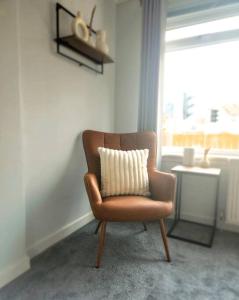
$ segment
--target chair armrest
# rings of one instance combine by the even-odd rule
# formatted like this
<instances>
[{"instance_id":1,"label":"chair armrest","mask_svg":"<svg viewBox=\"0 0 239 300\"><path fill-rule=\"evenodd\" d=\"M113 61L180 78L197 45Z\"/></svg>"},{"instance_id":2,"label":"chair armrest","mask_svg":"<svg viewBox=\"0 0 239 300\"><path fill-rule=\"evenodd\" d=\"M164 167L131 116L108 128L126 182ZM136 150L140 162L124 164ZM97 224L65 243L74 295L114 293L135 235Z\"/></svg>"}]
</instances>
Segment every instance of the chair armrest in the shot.
<instances>
[{"instance_id":1,"label":"chair armrest","mask_svg":"<svg viewBox=\"0 0 239 300\"><path fill-rule=\"evenodd\" d=\"M91 173L86 173L84 177L84 180L85 186L89 199L93 213L95 214L98 206L102 203L102 199L99 188L99 185L95 174Z\"/></svg>"},{"instance_id":2,"label":"chair armrest","mask_svg":"<svg viewBox=\"0 0 239 300\"><path fill-rule=\"evenodd\" d=\"M152 199L153 199L161 201L165 201L169 202L170 201L174 201L176 188L176 177L174 174L161 172L160 172L156 170L150 172L149 177L150 193L151 191Z\"/></svg>"}]
</instances>

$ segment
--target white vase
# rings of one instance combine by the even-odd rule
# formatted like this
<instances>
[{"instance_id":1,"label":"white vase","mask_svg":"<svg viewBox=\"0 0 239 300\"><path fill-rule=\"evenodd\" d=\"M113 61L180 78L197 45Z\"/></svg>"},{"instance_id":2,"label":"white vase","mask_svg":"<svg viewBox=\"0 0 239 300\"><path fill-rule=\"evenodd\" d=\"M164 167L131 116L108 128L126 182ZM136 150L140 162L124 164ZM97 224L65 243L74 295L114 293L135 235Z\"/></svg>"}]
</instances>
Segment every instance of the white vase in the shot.
<instances>
[{"instance_id":1,"label":"white vase","mask_svg":"<svg viewBox=\"0 0 239 300\"><path fill-rule=\"evenodd\" d=\"M200 167L205 168L209 168L210 164L210 162L208 158L206 157L204 157L200 162Z\"/></svg>"},{"instance_id":2,"label":"white vase","mask_svg":"<svg viewBox=\"0 0 239 300\"><path fill-rule=\"evenodd\" d=\"M83 41L87 42L89 38L89 31L86 24L82 18L81 15L80 11L78 11L77 15L73 21L72 24L72 31L75 36L79 39L83 40Z\"/></svg>"},{"instance_id":3,"label":"white vase","mask_svg":"<svg viewBox=\"0 0 239 300\"><path fill-rule=\"evenodd\" d=\"M95 47L95 43L92 36L90 34L87 42L91 47Z\"/></svg>"},{"instance_id":4,"label":"white vase","mask_svg":"<svg viewBox=\"0 0 239 300\"><path fill-rule=\"evenodd\" d=\"M106 31L102 30L98 30L100 31L97 31L96 36L96 48L102 52L106 54L110 53L109 52L109 48L106 42Z\"/></svg>"},{"instance_id":5,"label":"white vase","mask_svg":"<svg viewBox=\"0 0 239 300\"><path fill-rule=\"evenodd\" d=\"M183 164L185 166L192 167L194 164L194 148L184 148Z\"/></svg>"}]
</instances>

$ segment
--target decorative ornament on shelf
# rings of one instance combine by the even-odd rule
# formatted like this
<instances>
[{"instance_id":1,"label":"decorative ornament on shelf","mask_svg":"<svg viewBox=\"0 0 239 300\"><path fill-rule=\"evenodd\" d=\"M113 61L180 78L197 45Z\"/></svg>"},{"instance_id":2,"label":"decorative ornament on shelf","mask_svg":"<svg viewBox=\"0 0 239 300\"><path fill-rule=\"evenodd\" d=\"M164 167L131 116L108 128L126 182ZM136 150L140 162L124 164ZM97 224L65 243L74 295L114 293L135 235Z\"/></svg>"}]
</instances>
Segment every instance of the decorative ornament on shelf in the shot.
<instances>
[{"instance_id":1,"label":"decorative ornament on shelf","mask_svg":"<svg viewBox=\"0 0 239 300\"><path fill-rule=\"evenodd\" d=\"M82 40L86 42L89 40L89 31L86 24L82 18L81 15L80 11L78 11L77 14L72 23L72 31L73 33L77 38Z\"/></svg>"},{"instance_id":2,"label":"decorative ornament on shelf","mask_svg":"<svg viewBox=\"0 0 239 300\"><path fill-rule=\"evenodd\" d=\"M92 34L93 26L92 28L93 22L93 21L96 9L96 5L95 5L92 10L90 21L89 26L89 34L88 41L87 41L89 45L92 45L90 46L95 47L95 43L93 39Z\"/></svg>"},{"instance_id":3,"label":"decorative ornament on shelf","mask_svg":"<svg viewBox=\"0 0 239 300\"><path fill-rule=\"evenodd\" d=\"M210 146L209 148L205 148L204 150L204 154L203 158L200 163L200 167L204 168L208 168L210 166L210 162L208 158L208 154L210 150Z\"/></svg>"},{"instance_id":4,"label":"decorative ornament on shelf","mask_svg":"<svg viewBox=\"0 0 239 300\"><path fill-rule=\"evenodd\" d=\"M98 32L97 30L96 37L96 48L105 54L108 54L109 52L109 48L106 42L106 31L104 30L99 30Z\"/></svg>"}]
</instances>

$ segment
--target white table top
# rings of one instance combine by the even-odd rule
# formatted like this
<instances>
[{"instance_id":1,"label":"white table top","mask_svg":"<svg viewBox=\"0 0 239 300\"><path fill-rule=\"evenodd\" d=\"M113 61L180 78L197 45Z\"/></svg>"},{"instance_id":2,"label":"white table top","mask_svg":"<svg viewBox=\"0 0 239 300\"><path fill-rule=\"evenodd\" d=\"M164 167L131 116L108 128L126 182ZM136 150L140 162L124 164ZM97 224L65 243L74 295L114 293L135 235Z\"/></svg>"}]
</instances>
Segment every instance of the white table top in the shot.
<instances>
[{"instance_id":1,"label":"white table top","mask_svg":"<svg viewBox=\"0 0 239 300\"><path fill-rule=\"evenodd\" d=\"M171 171L177 173L188 173L195 174L206 175L215 176L219 176L221 172L221 169L215 168L210 168L192 167L188 167L180 165L179 165L172 168Z\"/></svg>"}]
</instances>

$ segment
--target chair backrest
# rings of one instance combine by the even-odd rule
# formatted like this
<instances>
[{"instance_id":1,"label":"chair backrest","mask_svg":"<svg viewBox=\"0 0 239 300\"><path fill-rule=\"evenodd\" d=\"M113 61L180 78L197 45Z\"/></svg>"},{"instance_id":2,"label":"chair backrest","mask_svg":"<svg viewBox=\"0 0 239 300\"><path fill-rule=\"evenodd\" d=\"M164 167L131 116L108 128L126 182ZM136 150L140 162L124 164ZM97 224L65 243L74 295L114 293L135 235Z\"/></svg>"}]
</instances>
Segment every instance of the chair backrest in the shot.
<instances>
[{"instance_id":1,"label":"chair backrest","mask_svg":"<svg viewBox=\"0 0 239 300\"><path fill-rule=\"evenodd\" d=\"M156 164L157 147L156 136L155 132L148 132L126 133L122 134L101 132L97 131L87 130L83 132L83 144L87 162L88 168L88 172L93 173L97 176L98 181L100 182L100 157L98 151L98 147L102 147L119 150L130 150L145 149L149 149L148 168L149 171L155 168Z\"/></svg>"}]
</instances>

